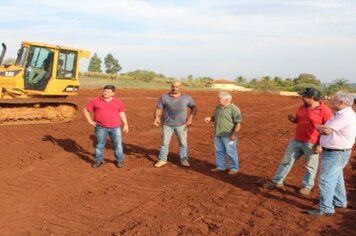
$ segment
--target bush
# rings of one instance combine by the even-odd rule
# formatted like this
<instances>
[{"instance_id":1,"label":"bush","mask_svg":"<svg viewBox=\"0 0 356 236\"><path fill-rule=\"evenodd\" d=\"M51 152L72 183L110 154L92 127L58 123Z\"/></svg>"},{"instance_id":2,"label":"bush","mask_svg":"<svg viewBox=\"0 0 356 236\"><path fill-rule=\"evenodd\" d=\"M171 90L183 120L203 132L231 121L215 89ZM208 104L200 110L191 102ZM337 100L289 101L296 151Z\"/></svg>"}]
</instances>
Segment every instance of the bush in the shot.
<instances>
[{"instance_id":1,"label":"bush","mask_svg":"<svg viewBox=\"0 0 356 236\"><path fill-rule=\"evenodd\" d=\"M252 88L259 91L266 93L278 93L279 89L279 88L276 82L271 80L266 80L260 79L262 80L255 80L251 83L249 84L251 88Z\"/></svg>"}]
</instances>

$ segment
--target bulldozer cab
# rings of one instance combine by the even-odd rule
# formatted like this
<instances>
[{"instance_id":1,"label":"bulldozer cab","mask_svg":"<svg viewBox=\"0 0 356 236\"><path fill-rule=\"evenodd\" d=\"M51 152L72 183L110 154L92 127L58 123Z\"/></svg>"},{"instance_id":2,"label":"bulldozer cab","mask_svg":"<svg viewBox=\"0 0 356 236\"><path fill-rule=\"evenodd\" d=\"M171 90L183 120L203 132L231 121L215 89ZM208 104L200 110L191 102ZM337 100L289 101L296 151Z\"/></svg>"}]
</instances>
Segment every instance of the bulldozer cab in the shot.
<instances>
[{"instance_id":1,"label":"bulldozer cab","mask_svg":"<svg viewBox=\"0 0 356 236\"><path fill-rule=\"evenodd\" d=\"M0 71L0 87L9 91L14 89L19 90L23 90L26 96L54 96L61 96L65 97L69 95L74 95L78 92L79 86L78 75L79 77L79 64L81 58L89 58L90 52L84 50L50 44L31 42L22 42L22 46L18 52L18 56L14 65L1 66Z\"/></svg>"},{"instance_id":2,"label":"bulldozer cab","mask_svg":"<svg viewBox=\"0 0 356 236\"><path fill-rule=\"evenodd\" d=\"M69 80L76 80L77 56L78 58L76 51L64 50L59 49L55 52L49 48L43 47L34 46L30 47L28 59L25 68L25 74L24 78L25 84L25 89L38 90L44 90L46 87L50 78L54 79ZM57 61L53 59L57 57Z\"/></svg>"},{"instance_id":3,"label":"bulldozer cab","mask_svg":"<svg viewBox=\"0 0 356 236\"><path fill-rule=\"evenodd\" d=\"M44 90L52 73L53 57L53 52L47 48L35 47L31 47L30 50L28 60L25 69L24 79L25 85L25 89Z\"/></svg>"}]
</instances>

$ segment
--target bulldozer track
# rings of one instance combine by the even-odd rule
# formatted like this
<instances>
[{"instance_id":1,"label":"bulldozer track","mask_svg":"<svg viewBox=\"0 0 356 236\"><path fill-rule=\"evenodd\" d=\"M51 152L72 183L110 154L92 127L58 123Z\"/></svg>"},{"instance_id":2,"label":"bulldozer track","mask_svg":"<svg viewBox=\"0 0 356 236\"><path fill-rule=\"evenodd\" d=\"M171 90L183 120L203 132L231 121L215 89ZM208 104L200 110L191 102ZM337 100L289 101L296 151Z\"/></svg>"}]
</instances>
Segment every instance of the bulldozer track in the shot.
<instances>
[{"instance_id":1,"label":"bulldozer track","mask_svg":"<svg viewBox=\"0 0 356 236\"><path fill-rule=\"evenodd\" d=\"M13 99L9 100L0 100L0 126L9 125L34 124L59 123L68 122L72 120L76 117L78 110L78 106L74 103L69 101L57 99Z\"/></svg>"}]
</instances>

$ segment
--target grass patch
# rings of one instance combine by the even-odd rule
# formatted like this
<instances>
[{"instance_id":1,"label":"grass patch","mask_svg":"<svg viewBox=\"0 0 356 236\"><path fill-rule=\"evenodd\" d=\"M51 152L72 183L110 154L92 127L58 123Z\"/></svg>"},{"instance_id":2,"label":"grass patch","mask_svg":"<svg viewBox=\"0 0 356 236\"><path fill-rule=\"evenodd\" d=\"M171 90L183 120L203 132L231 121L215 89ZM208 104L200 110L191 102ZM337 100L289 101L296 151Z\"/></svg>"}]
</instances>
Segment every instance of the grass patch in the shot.
<instances>
[{"instance_id":1,"label":"grass patch","mask_svg":"<svg viewBox=\"0 0 356 236\"><path fill-rule=\"evenodd\" d=\"M82 88L101 88L109 84L113 85L119 88L123 88L142 89L151 89L149 90L158 89L169 89L170 87L170 83L164 82L148 82L136 80L118 79L103 78L95 77L80 76L79 79L81 89Z\"/></svg>"},{"instance_id":2,"label":"grass patch","mask_svg":"<svg viewBox=\"0 0 356 236\"><path fill-rule=\"evenodd\" d=\"M152 81L147 81L139 80L123 76L119 76L111 78L112 77L101 77L81 75L79 76L80 88L102 88L106 85L110 84L116 86L117 88L136 89L160 90L163 89L170 89L171 83L172 80L166 79L156 79ZM204 83L187 83L183 82L183 89L195 90L212 91L217 91L209 87L206 87Z\"/></svg>"}]
</instances>

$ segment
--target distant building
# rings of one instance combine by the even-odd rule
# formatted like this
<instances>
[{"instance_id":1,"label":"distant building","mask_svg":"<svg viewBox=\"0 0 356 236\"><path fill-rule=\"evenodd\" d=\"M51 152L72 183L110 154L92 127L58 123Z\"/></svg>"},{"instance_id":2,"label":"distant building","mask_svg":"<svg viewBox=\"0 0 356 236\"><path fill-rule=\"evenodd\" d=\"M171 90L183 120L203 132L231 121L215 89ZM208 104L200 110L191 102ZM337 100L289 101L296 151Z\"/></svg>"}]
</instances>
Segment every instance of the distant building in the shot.
<instances>
[{"instance_id":1,"label":"distant building","mask_svg":"<svg viewBox=\"0 0 356 236\"><path fill-rule=\"evenodd\" d=\"M282 91L281 92L280 90L279 95L284 96L301 96L296 92Z\"/></svg>"},{"instance_id":2,"label":"distant building","mask_svg":"<svg viewBox=\"0 0 356 236\"><path fill-rule=\"evenodd\" d=\"M247 88L240 86L236 85L236 83L232 81L226 80L215 80L207 83L207 87L209 87L213 89L223 90L238 91L251 91L254 89Z\"/></svg>"}]
</instances>

